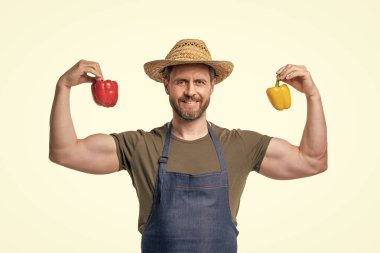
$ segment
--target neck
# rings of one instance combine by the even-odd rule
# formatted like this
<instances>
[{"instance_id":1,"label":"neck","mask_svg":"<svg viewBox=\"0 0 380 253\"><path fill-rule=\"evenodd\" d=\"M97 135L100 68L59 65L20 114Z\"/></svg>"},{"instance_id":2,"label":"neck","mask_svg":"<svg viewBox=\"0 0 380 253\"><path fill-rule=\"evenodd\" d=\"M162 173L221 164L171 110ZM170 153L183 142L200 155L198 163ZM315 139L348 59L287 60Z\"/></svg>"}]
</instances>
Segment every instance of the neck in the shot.
<instances>
[{"instance_id":1,"label":"neck","mask_svg":"<svg viewBox=\"0 0 380 253\"><path fill-rule=\"evenodd\" d=\"M207 135L208 134L208 130L205 113L198 119L189 121L181 118L176 115L173 116L172 125L172 132L174 136L181 139L190 141L193 140L199 139Z\"/></svg>"}]
</instances>

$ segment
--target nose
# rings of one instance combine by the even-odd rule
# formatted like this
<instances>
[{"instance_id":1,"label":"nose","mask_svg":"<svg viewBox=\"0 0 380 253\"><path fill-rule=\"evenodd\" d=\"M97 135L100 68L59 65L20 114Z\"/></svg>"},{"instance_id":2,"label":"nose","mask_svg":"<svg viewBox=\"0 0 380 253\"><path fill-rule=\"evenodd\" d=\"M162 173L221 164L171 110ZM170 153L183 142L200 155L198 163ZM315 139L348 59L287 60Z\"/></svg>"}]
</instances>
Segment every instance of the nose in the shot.
<instances>
[{"instance_id":1,"label":"nose","mask_svg":"<svg viewBox=\"0 0 380 253\"><path fill-rule=\"evenodd\" d=\"M186 87L185 93L186 95L192 97L195 93L196 95L196 88L194 82L189 82Z\"/></svg>"}]
</instances>

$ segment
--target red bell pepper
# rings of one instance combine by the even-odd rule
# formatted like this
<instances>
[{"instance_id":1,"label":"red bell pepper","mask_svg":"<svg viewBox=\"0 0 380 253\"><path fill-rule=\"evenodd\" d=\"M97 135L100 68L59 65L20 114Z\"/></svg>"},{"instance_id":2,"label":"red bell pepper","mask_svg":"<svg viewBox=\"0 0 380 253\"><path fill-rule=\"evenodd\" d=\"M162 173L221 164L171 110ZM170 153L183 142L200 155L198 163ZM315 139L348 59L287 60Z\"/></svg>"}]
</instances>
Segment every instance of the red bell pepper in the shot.
<instances>
[{"instance_id":1,"label":"red bell pepper","mask_svg":"<svg viewBox=\"0 0 380 253\"><path fill-rule=\"evenodd\" d=\"M116 81L106 80L100 80L93 82L91 87L93 99L94 99L95 103L101 106L108 107L112 107L116 105L118 98L118 85Z\"/></svg>"}]
</instances>

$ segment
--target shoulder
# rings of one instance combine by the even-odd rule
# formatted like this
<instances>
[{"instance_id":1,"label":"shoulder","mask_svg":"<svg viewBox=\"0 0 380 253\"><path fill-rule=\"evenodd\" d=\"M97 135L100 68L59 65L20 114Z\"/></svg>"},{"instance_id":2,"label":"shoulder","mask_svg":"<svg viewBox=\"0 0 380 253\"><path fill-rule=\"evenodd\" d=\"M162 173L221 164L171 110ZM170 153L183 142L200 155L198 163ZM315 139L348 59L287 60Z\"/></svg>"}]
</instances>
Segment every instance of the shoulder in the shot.
<instances>
[{"instance_id":1,"label":"shoulder","mask_svg":"<svg viewBox=\"0 0 380 253\"><path fill-rule=\"evenodd\" d=\"M211 125L216 135L220 140L222 142L226 142L237 141L250 144L260 142L265 140L269 142L269 141L271 137L252 130L243 130L238 128L236 129L229 129L221 127L215 124L210 122Z\"/></svg>"},{"instance_id":2,"label":"shoulder","mask_svg":"<svg viewBox=\"0 0 380 253\"><path fill-rule=\"evenodd\" d=\"M260 165L264 157L270 141L272 137L260 133L255 131L250 130L232 129L230 130L216 125L211 123L213 129L221 144L222 148L226 155L228 160L233 161L232 164L242 164L241 167L246 168L248 172L254 170L258 172L260 169Z\"/></svg>"},{"instance_id":3,"label":"shoulder","mask_svg":"<svg viewBox=\"0 0 380 253\"><path fill-rule=\"evenodd\" d=\"M168 127L167 123L159 127L154 128L149 131L144 130L142 129L127 131L125 131L117 133L111 133L110 135L116 140L120 142L130 142L135 143L139 141L151 141L155 142L156 141L160 141L165 138L166 132Z\"/></svg>"}]
</instances>

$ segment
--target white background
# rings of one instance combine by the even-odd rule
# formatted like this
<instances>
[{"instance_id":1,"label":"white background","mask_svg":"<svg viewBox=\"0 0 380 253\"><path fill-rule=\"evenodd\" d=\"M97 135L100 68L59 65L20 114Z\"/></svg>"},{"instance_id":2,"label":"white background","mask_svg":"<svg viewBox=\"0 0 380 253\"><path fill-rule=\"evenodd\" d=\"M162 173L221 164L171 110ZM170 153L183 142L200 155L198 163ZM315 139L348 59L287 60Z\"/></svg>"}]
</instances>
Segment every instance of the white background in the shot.
<instances>
[{"instance_id":1,"label":"white background","mask_svg":"<svg viewBox=\"0 0 380 253\"><path fill-rule=\"evenodd\" d=\"M317 252L379 252L379 154L379 86L376 80L378 76L380 5L376 0L350 1L306 1L296 0L280 1L228 0L158 1L139 0L129 1L51 1L38 0L34 1L1 1L0 92L0 252L139 252L140 236L137 230L138 201L129 176L125 171L108 175L98 176L81 173L51 163L48 159L49 118L56 82L63 73L81 59L96 61L100 63L105 78L117 80L120 86L119 102L114 108L99 107L92 100L89 83L73 88L71 99L72 115L79 138L98 132L108 133L140 129L149 130L170 120L171 110L162 86L146 77L142 67L145 62L163 58L177 41L184 38L204 39L215 60L231 60L236 66L229 78L216 87L208 113L208 119L217 124L229 128L248 129L283 138L295 144L300 140L305 120L305 98L292 88L293 105L290 110L279 112L274 110L267 100L265 89L275 83L275 70L288 63L307 65L322 95L328 125L329 159L329 171L314 177L288 181L271 180L256 173L250 175L241 202L238 218L240 234L238 238L239 252Z\"/></svg>"}]
</instances>

